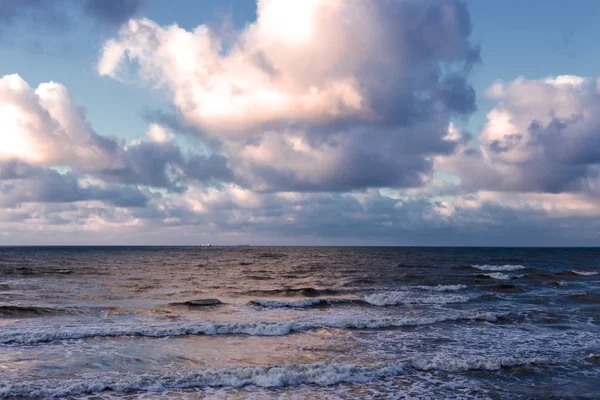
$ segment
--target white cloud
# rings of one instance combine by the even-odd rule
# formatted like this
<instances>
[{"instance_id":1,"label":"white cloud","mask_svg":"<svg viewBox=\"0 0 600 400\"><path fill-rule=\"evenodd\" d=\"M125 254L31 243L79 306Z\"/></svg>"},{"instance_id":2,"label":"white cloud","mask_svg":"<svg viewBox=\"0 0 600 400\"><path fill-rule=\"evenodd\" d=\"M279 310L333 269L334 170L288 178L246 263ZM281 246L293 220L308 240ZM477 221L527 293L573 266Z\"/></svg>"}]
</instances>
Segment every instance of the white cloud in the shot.
<instances>
[{"instance_id":1,"label":"white cloud","mask_svg":"<svg viewBox=\"0 0 600 400\"><path fill-rule=\"evenodd\" d=\"M515 192L583 193L595 197L600 196L600 86L597 80L573 76L559 76L536 80L528 80L521 77L511 82L496 82L488 90L488 96L497 103L487 116L487 121L478 139L479 145L466 147L461 154L438 158L438 168L451 170L461 178L463 186L471 190L480 189Z\"/></svg>"},{"instance_id":2,"label":"white cloud","mask_svg":"<svg viewBox=\"0 0 600 400\"><path fill-rule=\"evenodd\" d=\"M175 107L186 122L222 144L221 149L230 160L236 174L256 190L342 190L373 186L418 186L431 171L430 155L451 153L456 143L445 139L448 123L454 114L468 115L474 108L474 94L466 79L470 65L478 60L478 51L469 43L470 23L464 4L457 1L442 2L430 0L391 2L332 0L291 1L287 0L259 0L257 6L257 20L238 33L229 46L205 24L188 31L176 25L162 26L148 19L132 20L122 28L117 37L105 43L97 66L100 74L127 81L137 78L144 84L167 91Z\"/></svg>"},{"instance_id":3,"label":"white cloud","mask_svg":"<svg viewBox=\"0 0 600 400\"><path fill-rule=\"evenodd\" d=\"M0 77L0 159L19 159L35 165L63 165L76 166L83 170L114 169L122 166L118 157L118 150L113 142L104 139L95 133L86 121L84 111L73 104L70 94L65 87L54 82L42 83L34 90L17 74Z\"/></svg>"},{"instance_id":4,"label":"white cloud","mask_svg":"<svg viewBox=\"0 0 600 400\"><path fill-rule=\"evenodd\" d=\"M164 128L164 127L154 123L151 124L146 132L146 134L151 141L158 143L166 143L171 142L175 139L175 135L171 132Z\"/></svg>"}]
</instances>

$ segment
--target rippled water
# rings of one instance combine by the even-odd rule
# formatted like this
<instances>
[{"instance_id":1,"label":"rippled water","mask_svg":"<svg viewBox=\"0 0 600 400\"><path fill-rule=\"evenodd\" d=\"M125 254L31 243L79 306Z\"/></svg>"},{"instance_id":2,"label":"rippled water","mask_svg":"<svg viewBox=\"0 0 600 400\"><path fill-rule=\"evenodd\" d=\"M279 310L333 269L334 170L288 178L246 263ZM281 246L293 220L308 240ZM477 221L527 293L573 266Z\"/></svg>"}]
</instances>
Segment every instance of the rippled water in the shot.
<instances>
[{"instance_id":1,"label":"rippled water","mask_svg":"<svg viewBox=\"0 0 600 400\"><path fill-rule=\"evenodd\" d=\"M257 398L348 398L450 398L455 399L600 398L600 249L409 248L175 247L91 247L35 248L0 248L0 397L143 398Z\"/></svg>"}]
</instances>

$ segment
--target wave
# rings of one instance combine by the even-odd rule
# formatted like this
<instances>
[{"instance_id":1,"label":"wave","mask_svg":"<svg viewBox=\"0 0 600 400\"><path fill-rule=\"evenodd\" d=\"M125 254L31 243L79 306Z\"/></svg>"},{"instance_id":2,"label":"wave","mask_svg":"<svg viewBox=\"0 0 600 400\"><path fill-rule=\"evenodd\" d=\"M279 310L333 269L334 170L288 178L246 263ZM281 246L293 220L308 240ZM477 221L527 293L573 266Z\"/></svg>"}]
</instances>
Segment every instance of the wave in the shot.
<instances>
[{"instance_id":1,"label":"wave","mask_svg":"<svg viewBox=\"0 0 600 400\"><path fill-rule=\"evenodd\" d=\"M572 294L565 296L568 298L574 301L576 301L582 303L600 304L600 294L588 292L584 293L574 294Z\"/></svg>"},{"instance_id":2,"label":"wave","mask_svg":"<svg viewBox=\"0 0 600 400\"><path fill-rule=\"evenodd\" d=\"M426 290L430 290L439 292L454 291L462 290L467 288L467 286L463 284L449 285L444 285L440 284L436 286L415 286L416 288Z\"/></svg>"},{"instance_id":3,"label":"wave","mask_svg":"<svg viewBox=\"0 0 600 400\"><path fill-rule=\"evenodd\" d=\"M495 273L483 274L481 275L484 276L494 279L503 280L507 280L511 279L511 276L510 275L498 272L493 272Z\"/></svg>"},{"instance_id":4,"label":"wave","mask_svg":"<svg viewBox=\"0 0 600 400\"><path fill-rule=\"evenodd\" d=\"M251 300L249 304L262 307L271 308L308 308L347 304L384 306L388 305L405 304L436 304L459 303L468 301L470 297L466 296L433 294L414 291L414 289L418 289L422 291L445 292L451 292L466 289L467 285L440 285L434 286L416 286L385 292L378 292L365 296L361 299L350 299L338 298L330 299L320 298L291 301L263 300Z\"/></svg>"},{"instance_id":5,"label":"wave","mask_svg":"<svg viewBox=\"0 0 600 400\"><path fill-rule=\"evenodd\" d=\"M412 291L402 290L379 292L364 296L363 300L371 305L380 306L387 306L403 304L441 304L464 303L470 300L471 296L452 294L438 294L420 293Z\"/></svg>"},{"instance_id":6,"label":"wave","mask_svg":"<svg viewBox=\"0 0 600 400\"><path fill-rule=\"evenodd\" d=\"M577 275L586 276L594 276L600 274L600 271L587 271L575 270L571 270L571 272Z\"/></svg>"},{"instance_id":7,"label":"wave","mask_svg":"<svg viewBox=\"0 0 600 400\"><path fill-rule=\"evenodd\" d=\"M494 322L504 315L487 312L457 312L428 316L404 316L375 318L371 317L353 317L335 318L331 316L323 317L304 318L282 321L254 322L202 322L198 323L184 322L120 324L106 323L91 325L45 327L5 328L0 331L0 344L8 345L12 344L26 345L73 339L80 339L96 337L125 337L130 336L153 337L164 337L192 335L242 334L256 336L281 336L296 332L300 332L323 328L328 329L377 329L408 326L428 325L443 322L461 321L465 320Z\"/></svg>"},{"instance_id":8,"label":"wave","mask_svg":"<svg viewBox=\"0 0 600 400\"><path fill-rule=\"evenodd\" d=\"M484 265L472 265L472 267L480 270L489 271L510 271L523 269L527 268L521 265L490 265L486 264Z\"/></svg>"},{"instance_id":9,"label":"wave","mask_svg":"<svg viewBox=\"0 0 600 400\"><path fill-rule=\"evenodd\" d=\"M248 303L251 305L268 308L302 308L321 307L331 305L335 300L319 299L305 299L303 300L292 301L286 302L287 301L265 300L252 300Z\"/></svg>"},{"instance_id":10,"label":"wave","mask_svg":"<svg viewBox=\"0 0 600 400\"><path fill-rule=\"evenodd\" d=\"M33 317L47 315L57 314L61 313L66 312L66 310L52 309L54 308L35 306L6 305L0 305L0 318L5 317L12 318L29 317Z\"/></svg>"},{"instance_id":11,"label":"wave","mask_svg":"<svg viewBox=\"0 0 600 400\"><path fill-rule=\"evenodd\" d=\"M306 297L316 297L325 295L329 295L341 293L343 291L336 289L318 289L310 287L306 287L302 288L283 288L279 289L259 290L253 290L245 292L245 294L253 295L276 296L295 296L300 295Z\"/></svg>"},{"instance_id":12,"label":"wave","mask_svg":"<svg viewBox=\"0 0 600 400\"><path fill-rule=\"evenodd\" d=\"M509 263L513 262L514 263L527 261L525 259L516 257L514 258L508 257L504 257L502 258L493 258L488 261L497 262L502 262Z\"/></svg>"},{"instance_id":13,"label":"wave","mask_svg":"<svg viewBox=\"0 0 600 400\"><path fill-rule=\"evenodd\" d=\"M435 266L431 265L421 265L403 264L398 264L397 267L400 268L412 269L431 268L435 268Z\"/></svg>"},{"instance_id":14,"label":"wave","mask_svg":"<svg viewBox=\"0 0 600 400\"><path fill-rule=\"evenodd\" d=\"M6 274L13 275L36 275L59 274L71 274L75 272L70 269L65 269L46 267L37 267L33 268L29 267L15 267L17 268L12 268L2 271Z\"/></svg>"},{"instance_id":15,"label":"wave","mask_svg":"<svg viewBox=\"0 0 600 400\"><path fill-rule=\"evenodd\" d=\"M39 317L70 314L75 315L87 314L97 312L105 308L100 308L96 309L92 308L67 307L61 308L57 308L33 305L15 305L5 304L0 306L0 318L16 318Z\"/></svg>"},{"instance_id":16,"label":"wave","mask_svg":"<svg viewBox=\"0 0 600 400\"><path fill-rule=\"evenodd\" d=\"M520 278L526 276L525 274L517 275L511 275L499 272L493 272L491 273L476 275L479 277L483 277L495 279L500 280L507 280Z\"/></svg>"},{"instance_id":17,"label":"wave","mask_svg":"<svg viewBox=\"0 0 600 400\"><path fill-rule=\"evenodd\" d=\"M341 383L356 383L372 381L415 371L444 371L453 372L474 370L493 371L505 368L534 366L548 364L548 360L539 358L491 357L456 358L448 357L437 357L433 359L406 360L395 362L384 362L369 364L333 364L325 363L303 364L292 364L258 367L221 368L183 371L135 373L107 373L83 376L69 379L45 379L28 382L21 379L10 382L0 382L0 396L7 397L62 398L60 397L95 394L107 391L122 393L138 391L157 392L190 388L217 387L227 387L236 388L250 386L273 388L307 385L328 386Z\"/></svg>"},{"instance_id":18,"label":"wave","mask_svg":"<svg viewBox=\"0 0 600 400\"><path fill-rule=\"evenodd\" d=\"M510 293L519 292L523 290L524 289L520 286L519 286L507 283L500 283L488 287L488 291L489 290L497 292L512 292Z\"/></svg>"},{"instance_id":19,"label":"wave","mask_svg":"<svg viewBox=\"0 0 600 400\"><path fill-rule=\"evenodd\" d=\"M195 300L191 300L183 302L179 302L169 303L169 305L174 306L185 306L194 307L211 306L224 304L220 300L216 299L197 299Z\"/></svg>"}]
</instances>

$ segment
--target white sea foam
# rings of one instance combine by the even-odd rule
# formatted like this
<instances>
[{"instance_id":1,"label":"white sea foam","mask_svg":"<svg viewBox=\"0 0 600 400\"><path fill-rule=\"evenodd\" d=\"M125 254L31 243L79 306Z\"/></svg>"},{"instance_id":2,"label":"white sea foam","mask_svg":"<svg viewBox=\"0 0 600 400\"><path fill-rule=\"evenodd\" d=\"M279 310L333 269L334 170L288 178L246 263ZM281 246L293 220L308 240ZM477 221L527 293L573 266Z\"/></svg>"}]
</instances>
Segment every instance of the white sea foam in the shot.
<instances>
[{"instance_id":1,"label":"white sea foam","mask_svg":"<svg viewBox=\"0 0 600 400\"><path fill-rule=\"evenodd\" d=\"M484 274L484 275L494 279L503 280L507 280L511 279L511 277L510 275L498 272L496 272L492 273Z\"/></svg>"},{"instance_id":2,"label":"white sea foam","mask_svg":"<svg viewBox=\"0 0 600 400\"><path fill-rule=\"evenodd\" d=\"M570 272L572 272L578 275L587 276L591 276L598 275L600 272L598 271L587 271L573 270Z\"/></svg>"},{"instance_id":3,"label":"white sea foam","mask_svg":"<svg viewBox=\"0 0 600 400\"><path fill-rule=\"evenodd\" d=\"M491 271L510 271L523 269L527 268L521 265L489 265L485 264L487 265L472 265L472 267L480 270Z\"/></svg>"},{"instance_id":4,"label":"white sea foam","mask_svg":"<svg viewBox=\"0 0 600 400\"><path fill-rule=\"evenodd\" d=\"M377 292L363 297L364 301L372 305L379 306L386 306L404 304L439 304L462 303L469 301L471 297L465 295L449 294L433 294L423 293L407 290L395 290L391 291Z\"/></svg>"},{"instance_id":5,"label":"white sea foam","mask_svg":"<svg viewBox=\"0 0 600 400\"><path fill-rule=\"evenodd\" d=\"M165 372L131 373L118 374L114 372L99 374L89 374L68 379L45 379L33 381L25 381L19 378L12 381L0 381L0 397L11 397L57 398L110 391L117 393L137 391L159 392L176 389L211 387L224 387L237 388L247 386L270 388L306 385L328 386L341 383L367 382L408 372L412 370L427 371L437 370L453 372L472 370L496 370L505 367L546 363L547 359L504 357L498 359L486 357L456 359L440 356L432 359L420 358L388 363L383 362L371 364L292 364L276 366L227 368Z\"/></svg>"},{"instance_id":6,"label":"white sea foam","mask_svg":"<svg viewBox=\"0 0 600 400\"><path fill-rule=\"evenodd\" d=\"M456 291L462 290L467 288L467 286L463 284L449 285L444 285L440 284L436 286L416 286L416 288L426 290L430 290L439 292Z\"/></svg>"},{"instance_id":7,"label":"white sea foam","mask_svg":"<svg viewBox=\"0 0 600 400\"><path fill-rule=\"evenodd\" d=\"M503 314L483 312L449 312L434 314L427 316L393 316L388 317L352 316L334 317L330 316L304 318L282 321L254 322L203 322L199 323L181 322L165 322L118 324L105 322L98 324L85 324L69 326L43 327L5 327L0 332L0 344L32 344L72 339L79 339L95 337L122 337L129 336L162 337L194 335L243 334L255 336L280 336L295 332L299 332L322 328L339 329L377 329L393 327L425 325L448 321L472 320L495 321Z\"/></svg>"},{"instance_id":8,"label":"white sea foam","mask_svg":"<svg viewBox=\"0 0 600 400\"><path fill-rule=\"evenodd\" d=\"M411 367L420 370L425 371L440 370L448 372L459 372L471 370L482 370L491 371L509 367L517 366L541 364L546 364L550 361L541 357L530 357L520 358L512 356L504 356L500 357L494 356L484 356L456 357L452 355L441 354L430 358L418 358L410 362Z\"/></svg>"}]
</instances>

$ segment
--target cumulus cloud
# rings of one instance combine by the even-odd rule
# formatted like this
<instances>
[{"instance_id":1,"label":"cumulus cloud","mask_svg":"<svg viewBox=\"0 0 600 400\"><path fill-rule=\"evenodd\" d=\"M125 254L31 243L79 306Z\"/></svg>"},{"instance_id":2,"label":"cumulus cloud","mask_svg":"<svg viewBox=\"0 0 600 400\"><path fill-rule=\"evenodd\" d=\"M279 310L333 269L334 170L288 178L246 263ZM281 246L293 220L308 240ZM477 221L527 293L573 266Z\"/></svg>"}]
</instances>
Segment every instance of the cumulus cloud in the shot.
<instances>
[{"instance_id":1,"label":"cumulus cloud","mask_svg":"<svg viewBox=\"0 0 600 400\"><path fill-rule=\"evenodd\" d=\"M256 20L230 38L203 24L190 31L176 25L162 26L148 19L131 19L123 25L118 35L104 44L97 67L100 74L127 82L134 81L167 93L177 115L160 115L137 140L127 142L97 134L63 85L49 81L33 88L17 75L0 77L0 222L4 236L15 243L51 237L57 243L164 243L215 243L515 245L592 244L600 229L599 162L599 80L570 76L494 83L485 94L495 103L482 130L475 140L451 123L475 110L475 94L469 83L470 68L479 60L478 48L470 42L470 20L464 1L418 0L362 1L342 0L258 0ZM78 9L110 24L124 22L139 9L140 1L110 2L87 0L77 4ZM30 12L70 1L29 0L0 13L0 20L15 22Z\"/></svg>"},{"instance_id":2,"label":"cumulus cloud","mask_svg":"<svg viewBox=\"0 0 600 400\"><path fill-rule=\"evenodd\" d=\"M596 197L600 194L600 87L599 80L574 76L560 76L536 80L528 80L522 77L510 82L496 82L488 89L487 96L497 103L487 115L487 121L478 139L479 145L466 146L459 154L439 162L439 167L448 169L460 176L464 188L472 190L486 190L516 192L581 193Z\"/></svg>"},{"instance_id":3,"label":"cumulus cloud","mask_svg":"<svg viewBox=\"0 0 600 400\"><path fill-rule=\"evenodd\" d=\"M103 138L94 132L85 119L84 111L74 105L66 87L53 82L42 83L36 89L32 88L17 74L0 77L0 124L2 131L0 138L0 159L16 158L38 165L73 165L85 170L110 169L118 166L117 154L119 149L115 141Z\"/></svg>"},{"instance_id":4,"label":"cumulus cloud","mask_svg":"<svg viewBox=\"0 0 600 400\"><path fill-rule=\"evenodd\" d=\"M31 87L18 75L7 75L0 79L0 160L19 160L37 166L57 166L68 167L79 173L88 174L119 183L141 184L150 186L183 189L182 182L190 179L205 182L233 179L225 158L221 155L201 153L184 154L173 140L173 134L156 125L150 126L147 138L126 144L115 139L102 136L95 132L86 119L84 110L74 104L68 90L56 82L42 83L35 89Z\"/></svg>"},{"instance_id":5,"label":"cumulus cloud","mask_svg":"<svg viewBox=\"0 0 600 400\"><path fill-rule=\"evenodd\" d=\"M174 105L185 121L222 144L221 149L239 176L255 190L339 190L383 186L419 186L431 171L431 155L451 153L457 143L445 139L450 118L459 115L467 115L474 110L474 93L467 80L470 67L479 59L478 49L469 42L470 22L464 3L457 1L400 1L368 2L316 0L297 2L278 0L260 0L257 5L257 20L238 34L230 45L205 24L188 31L176 25L163 27L148 19L130 20L121 30L118 36L105 44L98 65L100 74L127 81L136 76L143 84L167 90Z\"/></svg>"}]
</instances>

